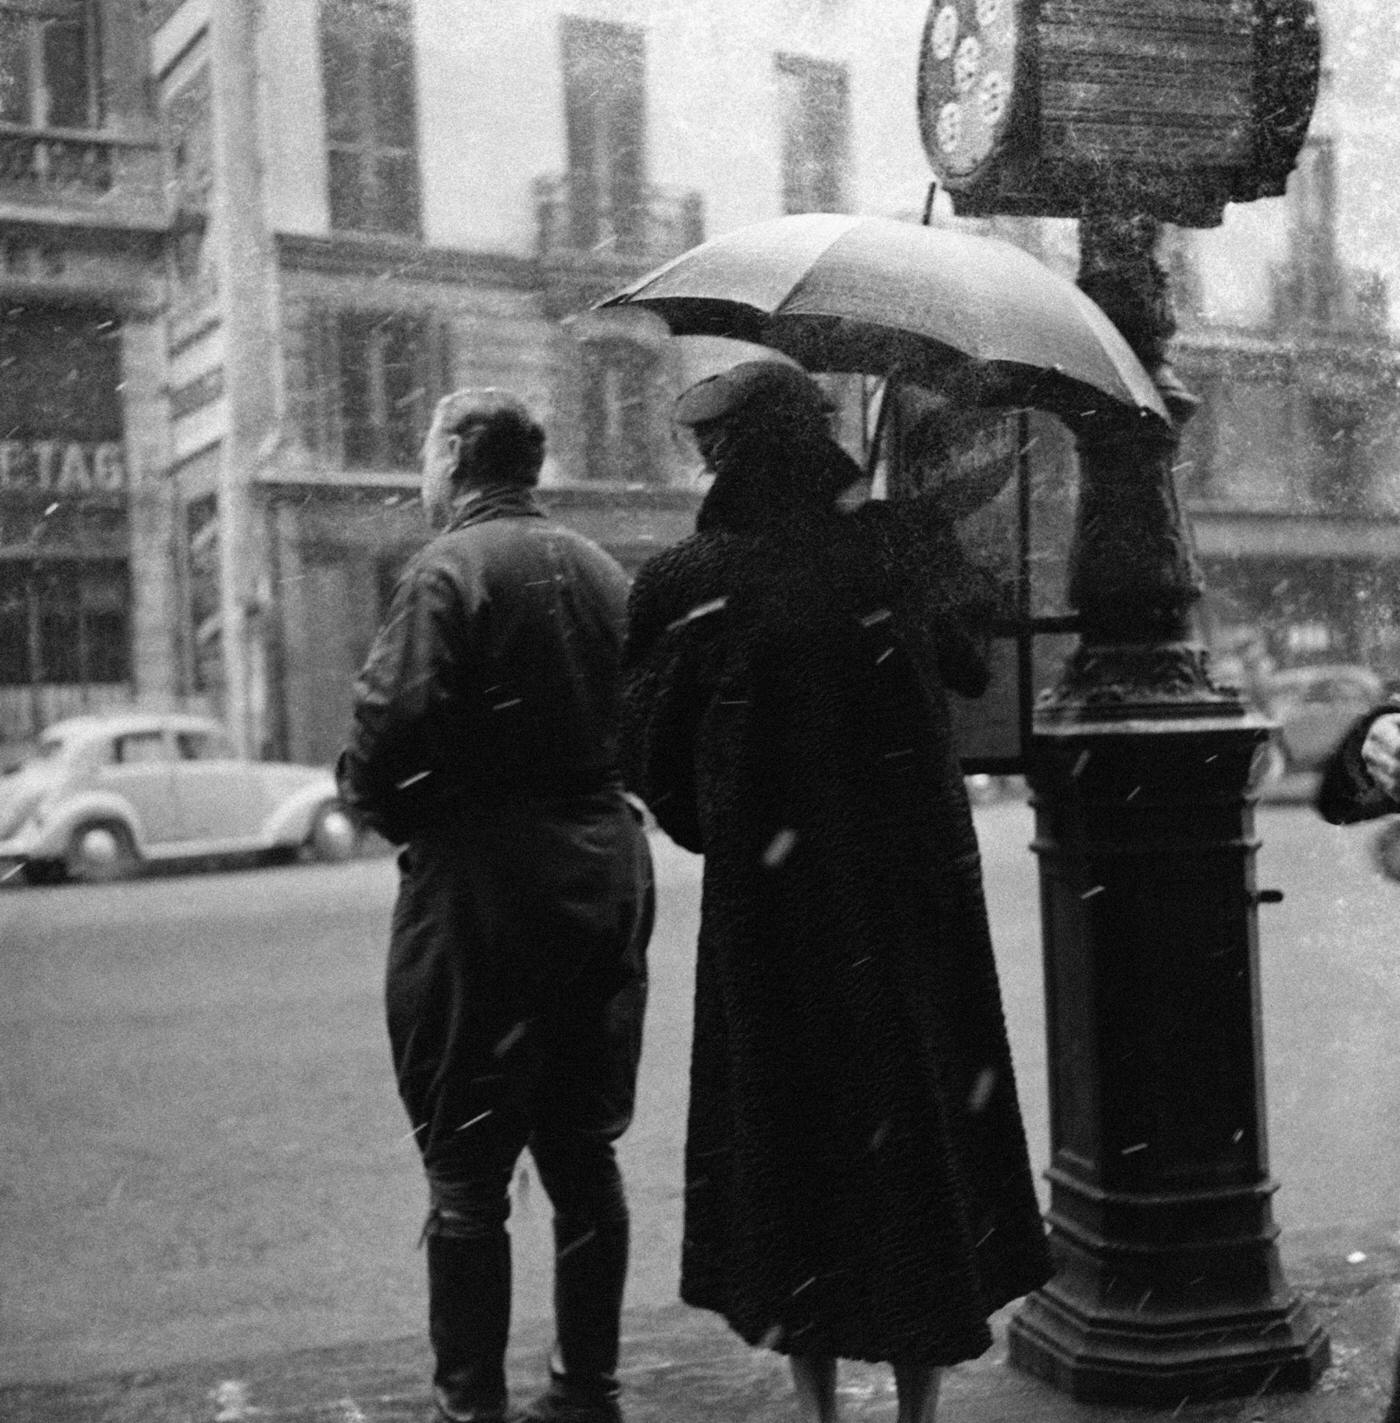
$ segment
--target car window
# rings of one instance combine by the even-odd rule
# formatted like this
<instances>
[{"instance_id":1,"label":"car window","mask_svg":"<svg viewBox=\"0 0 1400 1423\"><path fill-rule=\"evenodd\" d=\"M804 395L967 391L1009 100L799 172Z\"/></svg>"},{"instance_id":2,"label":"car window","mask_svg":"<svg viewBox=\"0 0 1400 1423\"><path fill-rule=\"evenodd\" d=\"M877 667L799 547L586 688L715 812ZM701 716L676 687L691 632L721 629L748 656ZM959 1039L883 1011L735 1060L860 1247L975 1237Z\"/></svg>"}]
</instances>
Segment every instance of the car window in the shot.
<instances>
[{"instance_id":1,"label":"car window","mask_svg":"<svg viewBox=\"0 0 1400 1423\"><path fill-rule=\"evenodd\" d=\"M147 764L170 759L168 748L163 732L157 730L129 733L115 738L113 745L113 760L118 764Z\"/></svg>"},{"instance_id":2,"label":"car window","mask_svg":"<svg viewBox=\"0 0 1400 1423\"><path fill-rule=\"evenodd\" d=\"M175 734L180 760L195 761L222 760L233 759L235 754L231 743L222 732L188 731Z\"/></svg>"}]
</instances>

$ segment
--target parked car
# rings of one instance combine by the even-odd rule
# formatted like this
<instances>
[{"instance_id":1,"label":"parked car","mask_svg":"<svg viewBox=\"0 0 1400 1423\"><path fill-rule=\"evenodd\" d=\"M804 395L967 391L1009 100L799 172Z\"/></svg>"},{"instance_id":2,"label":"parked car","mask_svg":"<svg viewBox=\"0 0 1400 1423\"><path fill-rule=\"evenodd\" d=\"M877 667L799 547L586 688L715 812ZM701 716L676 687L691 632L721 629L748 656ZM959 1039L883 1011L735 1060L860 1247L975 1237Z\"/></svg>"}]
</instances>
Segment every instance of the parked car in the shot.
<instances>
[{"instance_id":1,"label":"parked car","mask_svg":"<svg viewBox=\"0 0 1400 1423\"><path fill-rule=\"evenodd\" d=\"M144 864L190 858L249 853L337 861L354 854L360 834L338 797L332 773L327 768L248 760L238 754L223 727L210 719L186 714L130 711L77 717L55 723L42 734L29 757L0 776L0 861L17 867L29 882L104 881L135 874Z\"/></svg>"},{"instance_id":2,"label":"parked car","mask_svg":"<svg viewBox=\"0 0 1400 1423\"><path fill-rule=\"evenodd\" d=\"M1320 664L1272 671L1263 689L1264 712L1279 724L1269 750L1265 781L1290 773L1317 771L1356 718L1385 699L1387 686L1375 672L1360 664Z\"/></svg>"}]
</instances>

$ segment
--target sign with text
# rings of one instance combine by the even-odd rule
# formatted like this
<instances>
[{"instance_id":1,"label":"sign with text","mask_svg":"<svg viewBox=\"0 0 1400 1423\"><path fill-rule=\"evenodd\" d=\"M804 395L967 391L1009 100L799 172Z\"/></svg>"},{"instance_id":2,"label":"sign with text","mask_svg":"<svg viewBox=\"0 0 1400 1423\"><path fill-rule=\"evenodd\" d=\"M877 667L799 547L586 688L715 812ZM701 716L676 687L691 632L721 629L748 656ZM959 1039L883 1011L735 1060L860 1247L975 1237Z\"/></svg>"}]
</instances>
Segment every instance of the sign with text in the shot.
<instances>
[{"instance_id":1,"label":"sign with text","mask_svg":"<svg viewBox=\"0 0 1400 1423\"><path fill-rule=\"evenodd\" d=\"M0 490L33 490L58 494L123 494L128 486L123 443L117 440L90 442L55 439L21 440L0 440Z\"/></svg>"},{"instance_id":2,"label":"sign with text","mask_svg":"<svg viewBox=\"0 0 1400 1423\"><path fill-rule=\"evenodd\" d=\"M129 477L123 433L121 322L108 310L61 305L12 307L0 315L0 546L9 556L122 557L129 553L128 503Z\"/></svg>"}]
</instances>

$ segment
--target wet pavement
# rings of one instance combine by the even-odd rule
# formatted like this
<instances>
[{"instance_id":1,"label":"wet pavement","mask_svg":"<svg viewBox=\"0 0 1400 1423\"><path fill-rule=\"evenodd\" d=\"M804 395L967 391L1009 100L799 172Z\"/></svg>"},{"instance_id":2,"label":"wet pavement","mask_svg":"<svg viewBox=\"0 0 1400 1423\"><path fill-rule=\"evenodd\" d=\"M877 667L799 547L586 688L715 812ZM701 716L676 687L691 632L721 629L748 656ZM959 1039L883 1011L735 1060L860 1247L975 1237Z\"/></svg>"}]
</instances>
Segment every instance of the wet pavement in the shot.
<instances>
[{"instance_id":1,"label":"wet pavement","mask_svg":"<svg viewBox=\"0 0 1400 1423\"><path fill-rule=\"evenodd\" d=\"M1330 1334L1332 1363L1311 1391L1222 1400L1184 1398L1171 1408L1149 1409L1080 1404L1006 1364L1006 1310L993 1321L997 1344L986 1356L948 1372L939 1416L949 1423L1121 1423L1155 1417L1203 1419L1215 1423L1378 1423L1385 1408L1400 1317L1400 1233L1339 1227L1295 1235L1285 1251L1286 1274ZM412 1337L107 1375L75 1382L0 1388L0 1418L7 1423L356 1423L403 1423L432 1417L427 1388L428 1354L424 1338ZM712 1316L675 1305L626 1314L623 1366L627 1423L777 1423L794 1417L783 1360L770 1353L748 1349ZM847 1420L893 1420L895 1404L890 1370L878 1366L843 1364L840 1384ZM511 1385L519 1402L539 1390L549 1341L548 1325L536 1320L517 1329L510 1360Z\"/></svg>"}]
</instances>

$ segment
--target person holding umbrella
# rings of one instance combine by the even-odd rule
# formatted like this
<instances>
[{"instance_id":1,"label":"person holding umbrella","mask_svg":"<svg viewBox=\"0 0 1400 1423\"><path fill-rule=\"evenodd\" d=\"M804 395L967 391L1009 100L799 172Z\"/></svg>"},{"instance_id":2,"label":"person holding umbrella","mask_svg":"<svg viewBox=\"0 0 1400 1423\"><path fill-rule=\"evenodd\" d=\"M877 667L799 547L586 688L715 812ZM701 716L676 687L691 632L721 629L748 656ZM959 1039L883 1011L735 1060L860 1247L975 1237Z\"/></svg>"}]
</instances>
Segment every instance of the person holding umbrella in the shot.
<instances>
[{"instance_id":1,"label":"person holding umbrella","mask_svg":"<svg viewBox=\"0 0 1400 1423\"><path fill-rule=\"evenodd\" d=\"M692 536L643 565L630 595L623 753L630 783L674 841L705 857L687 1145L681 1299L720 1314L743 1339L788 1354L801 1415L814 1423L835 1420L838 1358L893 1363L901 1423L932 1423L941 1367L982 1354L991 1342L987 1316L1049 1278L1047 1249L1030 1173L988 931L976 839L950 730L945 687L975 696L988 682L979 629L994 609L992 581L970 565L934 502L865 503L862 473L829 436L822 392L801 369L764 361L741 364L686 391L675 409L714 475Z\"/></svg>"}]
</instances>

